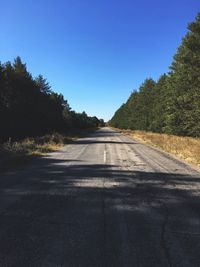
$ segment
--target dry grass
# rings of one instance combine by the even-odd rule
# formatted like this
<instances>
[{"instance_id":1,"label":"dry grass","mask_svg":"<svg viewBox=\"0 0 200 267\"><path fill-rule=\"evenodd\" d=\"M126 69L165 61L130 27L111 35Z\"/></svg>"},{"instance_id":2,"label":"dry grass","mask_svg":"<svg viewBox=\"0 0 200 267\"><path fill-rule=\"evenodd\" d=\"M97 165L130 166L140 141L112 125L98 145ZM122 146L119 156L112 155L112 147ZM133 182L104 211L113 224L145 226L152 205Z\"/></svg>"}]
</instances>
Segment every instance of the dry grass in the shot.
<instances>
[{"instance_id":1,"label":"dry grass","mask_svg":"<svg viewBox=\"0 0 200 267\"><path fill-rule=\"evenodd\" d=\"M10 140L0 145L0 173L23 165L31 160L32 158L41 156L47 153L52 152L58 150L65 144L71 142L76 139L84 136L91 132L95 131L97 129L95 128L88 129L70 133L66 136L58 133L50 134L39 137L33 138L27 138L23 140L17 142L13 142Z\"/></svg>"},{"instance_id":2,"label":"dry grass","mask_svg":"<svg viewBox=\"0 0 200 267\"><path fill-rule=\"evenodd\" d=\"M56 134L41 136L43 137L31 138L27 138L21 141L17 142L13 142L10 140L1 145L0 151L6 154L10 154L8 153L15 154L26 154L30 155L33 153L41 153L41 154L53 151L58 149L65 143L70 139L61 135L56 133Z\"/></svg>"},{"instance_id":3,"label":"dry grass","mask_svg":"<svg viewBox=\"0 0 200 267\"><path fill-rule=\"evenodd\" d=\"M72 140L72 138L67 137L57 133L49 135L46 135L41 137L33 138L27 138L18 142L13 142L9 140L1 145L0 148L0 171L8 170L19 165L26 163L33 157L45 155L46 153L55 151L59 149L65 144Z\"/></svg>"},{"instance_id":4,"label":"dry grass","mask_svg":"<svg viewBox=\"0 0 200 267\"><path fill-rule=\"evenodd\" d=\"M171 135L155 133L142 131L138 131L122 130L122 133L127 135L144 143L151 145L174 155L179 158L196 165L200 168L200 138L184 137Z\"/></svg>"}]
</instances>

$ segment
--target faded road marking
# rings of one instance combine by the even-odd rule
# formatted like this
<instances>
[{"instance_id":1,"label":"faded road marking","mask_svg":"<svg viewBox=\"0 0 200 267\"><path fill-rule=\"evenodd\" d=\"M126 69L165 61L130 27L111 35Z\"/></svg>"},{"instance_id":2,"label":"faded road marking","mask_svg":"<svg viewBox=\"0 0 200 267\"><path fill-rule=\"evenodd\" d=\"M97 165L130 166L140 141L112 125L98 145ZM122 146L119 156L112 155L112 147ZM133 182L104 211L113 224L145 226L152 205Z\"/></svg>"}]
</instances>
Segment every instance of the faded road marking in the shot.
<instances>
[{"instance_id":1,"label":"faded road marking","mask_svg":"<svg viewBox=\"0 0 200 267\"><path fill-rule=\"evenodd\" d=\"M104 163L106 163L107 155L107 153L105 149L104 151Z\"/></svg>"}]
</instances>

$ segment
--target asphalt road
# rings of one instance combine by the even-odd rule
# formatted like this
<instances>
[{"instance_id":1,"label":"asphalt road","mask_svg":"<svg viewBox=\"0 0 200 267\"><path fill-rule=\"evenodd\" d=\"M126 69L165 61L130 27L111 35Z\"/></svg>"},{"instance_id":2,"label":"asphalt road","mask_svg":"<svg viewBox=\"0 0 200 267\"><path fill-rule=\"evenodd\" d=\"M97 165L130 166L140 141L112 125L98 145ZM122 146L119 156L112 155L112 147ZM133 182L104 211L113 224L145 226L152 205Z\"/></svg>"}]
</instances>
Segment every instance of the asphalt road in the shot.
<instances>
[{"instance_id":1,"label":"asphalt road","mask_svg":"<svg viewBox=\"0 0 200 267\"><path fill-rule=\"evenodd\" d=\"M200 174L189 166L161 152L143 145L108 128L103 128L90 136L76 141L72 144L65 146L61 151L53 153L36 161L31 165L17 171L4 174L0 178L0 266L16 266L22 267L34 266L38 267L57 266L83 266L90 267L103 266L114 267L122 266L126 267L133 266L200 266Z\"/></svg>"}]
</instances>

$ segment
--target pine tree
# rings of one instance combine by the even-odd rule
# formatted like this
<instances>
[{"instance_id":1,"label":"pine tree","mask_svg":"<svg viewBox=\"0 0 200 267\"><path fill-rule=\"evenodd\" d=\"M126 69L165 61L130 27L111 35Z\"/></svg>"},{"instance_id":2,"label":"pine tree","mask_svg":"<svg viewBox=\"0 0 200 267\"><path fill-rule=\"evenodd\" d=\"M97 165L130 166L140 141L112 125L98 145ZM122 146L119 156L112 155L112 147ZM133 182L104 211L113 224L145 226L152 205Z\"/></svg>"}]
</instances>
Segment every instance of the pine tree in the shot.
<instances>
[{"instance_id":1,"label":"pine tree","mask_svg":"<svg viewBox=\"0 0 200 267\"><path fill-rule=\"evenodd\" d=\"M166 129L171 133L182 135L187 135L200 136L200 14L198 14L195 22L191 23L188 27L189 31L184 38L181 45L178 49L171 67L171 71L170 76L168 87L169 93L169 107L167 117L167 125Z\"/></svg>"},{"instance_id":2,"label":"pine tree","mask_svg":"<svg viewBox=\"0 0 200 267\"><path fill-rule=\"evenodd\" d=\"M41 74L39 75L35 78L35 82L40 91L41 92L48 95L49 94L51 93L51 87L47 81L47 79L45 79Z\"/></svg>"}]
</instances>

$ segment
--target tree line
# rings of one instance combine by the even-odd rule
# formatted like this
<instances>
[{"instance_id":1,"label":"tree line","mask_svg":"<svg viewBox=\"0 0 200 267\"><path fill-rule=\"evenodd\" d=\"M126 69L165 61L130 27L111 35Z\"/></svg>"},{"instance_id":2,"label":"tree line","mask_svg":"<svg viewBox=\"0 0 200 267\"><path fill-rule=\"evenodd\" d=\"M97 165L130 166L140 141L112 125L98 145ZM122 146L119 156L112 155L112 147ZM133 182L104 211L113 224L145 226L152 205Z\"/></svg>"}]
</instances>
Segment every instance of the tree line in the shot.
<instances>
[{"instance_id":1,"label":"tree line","mask_svg":"<svg viewBox=\"0 0 200 267\"><path fill-rule=\"evenodd\" d=\"M17 57L12 64L12 62L0 63L0 137L0 141L4 141L9 138L19 139L30 136L36 136L54 132L62 132L64 133L93 127L102 126L104 123L102 119L100 120L96 117L89 117L85 112L79 113L72 110L62 94L59 94L53 91L46 79L41 75L35 78L28 72L26 65L22 61L20 57Z\"/></svg>"},{"instance_id":2,"label":"tree line","mask_svg":"<svg viewBox=\"0 0 200 267\"><path fill-rule=\"evenodd\" d=\"M120 107L116 112L110 122L110 125L119 128L150 131L162 133L200 137L200 13L196 16L196 20L188 25L188 31L176 53L171 64L169 73L161 75L157 82L150 78L146 79L140 87L139 90L134 91L130 96L127 102Z\"/></svg>"}]
</instances>

